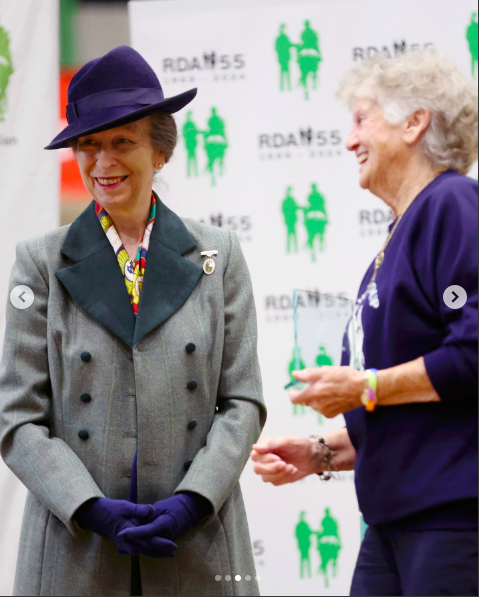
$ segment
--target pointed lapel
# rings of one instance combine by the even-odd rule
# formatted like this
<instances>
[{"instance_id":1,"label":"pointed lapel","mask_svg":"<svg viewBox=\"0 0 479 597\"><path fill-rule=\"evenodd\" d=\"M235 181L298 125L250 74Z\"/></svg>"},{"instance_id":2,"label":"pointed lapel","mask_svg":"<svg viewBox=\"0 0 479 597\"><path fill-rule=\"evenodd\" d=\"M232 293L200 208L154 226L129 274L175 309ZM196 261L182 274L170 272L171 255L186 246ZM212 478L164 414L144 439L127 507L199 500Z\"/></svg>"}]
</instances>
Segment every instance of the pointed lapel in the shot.
<instances>
[{"instance_id":1,"label":"pointed lapel","mask_svg":"<svg viewBox=\"0 0 479 597\"><path fill-rule=\"evenodd\" d=\"M164 205L156 195L157 203L157 215L151 236L144 279L141 294L133 342L134 346L144 338L150 332L163 323L181 308L188 299L198 283L203 273L202 268L182 256L196 248L196 244L181 219Z\"/></svg>"},{"instance_id":2,"label":"pointed lapel","mask_svg":"<svg viewBox=\"0 0 479 597\"><path fill-rule=\"evenodd\" d=\"M61 249L62 253L77 263L57 271L56 276L79 306L87 313L130 346L133 346L135 327L135 318L122 274L114 251L99 222L95 212L95 203L93 200L88 207L72 224Z\"/></svg>"}]
</instances>

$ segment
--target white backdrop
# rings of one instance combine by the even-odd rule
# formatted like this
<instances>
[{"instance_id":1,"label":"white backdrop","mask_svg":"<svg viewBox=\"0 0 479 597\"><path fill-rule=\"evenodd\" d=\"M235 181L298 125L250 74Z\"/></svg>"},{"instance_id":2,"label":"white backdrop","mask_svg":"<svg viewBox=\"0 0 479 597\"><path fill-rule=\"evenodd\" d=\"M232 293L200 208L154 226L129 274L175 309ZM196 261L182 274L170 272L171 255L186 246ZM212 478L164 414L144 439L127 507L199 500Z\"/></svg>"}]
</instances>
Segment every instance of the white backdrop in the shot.
<instances>
[{"instance_id":1,"label":"white backdrop","mask_svg":"<svg viewBox=\"0 0 479 597\"><path fill-rule=\"evenodd\" d=\"M179 214L237 230L252 274L258 311L260 342L259 350L269 414L266 433L308 435L340 427L343 419L322 423L314 412L295 414L284 389L293 352L292 291L295 287L354 297L366 268L383 243L390 215L383 203L359 188L357 159L343 148L352 118L333 96L346 69L369 54L385 49L393 55L405 47L433 45L451 56L472 76L472 60L466 33L477 6L473 0L341 0L152 0L130 2L132 44L156 70L168 97L195 86L200 90L188 117L186 109L177 116L183 139L157 190L164 200ZM344 475L341 481L322 484L314 477L294 486L275 488L260 483L249 462L242 481L262 594L269 595L347 595L360 541L360 520L351 474ZM338 526L338 537L324 540L336 544L336 550L318 549L315 536L305 540L303 578L300 573L300 553L295 532L302 512L308 526L301 525L304 533L321 531L326 508ZM306 245L308 229L303 218L324 219L317 231L324 236L322 252L317 238L314 258ZM308 91L298 85L302 73L308 76ZM214 180L207 167L214 159ZM286 219L291 235L288 253ZM313 72L317 73L316 90L313 86ZM321 563L327 574L317 574ZM311 579L307 569L307 558L311 565ZM299 248L295 253L295 233Z\"/></svg>"},{"instance_id":2,"label":"white backdrop","mask_svg":"<svg viewBox=\"0 0 479 597\"><path fill-rule=\"evenodd\" d=\"M0 0L0 249L4 272L0 280L0 338L3 342L5 311L9 274L15 258L15 245L21 240L41 234L58 226L59 220L59 181L58 154L42 150L56 134L58 126L58 91L59 69L58 40L58 0ZM26 491L0 460L0 595L11 595L20 525Z\"/></svg>"}]
</instances>

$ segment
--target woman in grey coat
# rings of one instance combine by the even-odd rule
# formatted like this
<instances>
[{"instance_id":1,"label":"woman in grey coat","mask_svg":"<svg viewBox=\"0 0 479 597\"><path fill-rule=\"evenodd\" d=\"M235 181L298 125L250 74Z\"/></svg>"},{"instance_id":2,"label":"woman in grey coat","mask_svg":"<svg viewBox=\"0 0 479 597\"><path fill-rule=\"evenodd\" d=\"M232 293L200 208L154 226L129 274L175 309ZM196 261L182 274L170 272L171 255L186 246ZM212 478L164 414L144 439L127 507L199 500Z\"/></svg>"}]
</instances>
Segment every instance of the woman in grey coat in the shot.
<instances>
[{"instance_id":1,"label":"woman in grey coat","mask_svg":"<svg viewBox=\"0 0 479 597\"><path fill-rule=\"evenodd\" d=\"M258 595L253 559L239 479L252 445L258 438L266 417L257 356L256 317L249 274L236 234L178 218L152 191L153 177L170 159L178 136L172 115L196 97L196 89L166 100L157 77L140 55L130 48L120 47L80 69L69 87L68 126L46 149L73 147L85 184L95 200L72 225L19 244L9 287L15 297L19 286L30 287L34 298L29 308L9 302L3 358L0 370L0 446L3 459L29 490L23 522L14 593L20 595Z\"/></svg>"}]
</instances>

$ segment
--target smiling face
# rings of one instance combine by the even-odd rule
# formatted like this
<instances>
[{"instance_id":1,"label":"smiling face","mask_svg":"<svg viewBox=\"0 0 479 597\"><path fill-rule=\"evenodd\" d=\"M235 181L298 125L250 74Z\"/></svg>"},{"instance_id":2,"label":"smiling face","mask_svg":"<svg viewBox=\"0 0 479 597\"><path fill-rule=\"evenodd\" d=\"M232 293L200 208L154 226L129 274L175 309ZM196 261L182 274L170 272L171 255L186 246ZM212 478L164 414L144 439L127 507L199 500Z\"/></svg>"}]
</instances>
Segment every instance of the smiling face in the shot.
<instances>
[{"instance_id":1,"label":"smiling face","mask_svg":"<svg viewBox=\"0 0 479 597\"><path fill-rule=\"evenodd\" d=\"M149 117L109 130L81 137L75 149L75 153L83 181L87 189L95 200L108 211L112 208L133 208L141 202L150 200L155 169L165 164L165 156L153 148L150 136L150 121Z\"/></svg>"},{"instance_id":2,"label":"smiling face","mask_svg":"<svg viewBox=\"0 0 479 597\"><path fill-rule=\"evenodd\" d=\"M362 188L367 189L381 198L400 173L408 154L408 146L404 138L404 127L400 125L392 125L386 120L384 112L379 103L369 99L358 99L354 108L353 118L354 123L346 144L347 149L356 153L360 167L360 184Z\"/></svg>"}]
</instances>

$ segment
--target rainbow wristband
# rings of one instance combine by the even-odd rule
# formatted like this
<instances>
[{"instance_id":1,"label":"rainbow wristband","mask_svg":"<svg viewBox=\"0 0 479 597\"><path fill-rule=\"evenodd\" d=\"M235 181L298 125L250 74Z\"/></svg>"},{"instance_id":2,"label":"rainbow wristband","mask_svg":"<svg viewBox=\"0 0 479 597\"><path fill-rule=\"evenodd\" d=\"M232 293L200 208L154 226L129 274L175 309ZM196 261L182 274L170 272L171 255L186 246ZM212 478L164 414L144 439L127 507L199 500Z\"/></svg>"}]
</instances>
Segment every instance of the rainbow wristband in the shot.
<instances>
[{"instance_id":1,"label":"rainbow wristband","mask_svg":"<svg viewBox=\"0 0 479 597\"><path fill-rule=\"evenodd\" d=\"M362 399L362 402L365 406L367 412L372 412L375 410L377 403L377 386L378 370L373 368L372 368L365 371L365 388Z\"/></svg>"}]
</instances>

